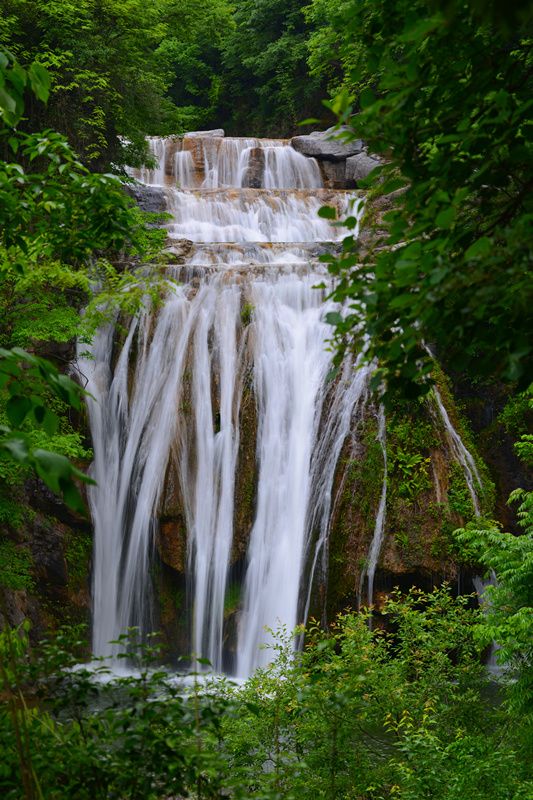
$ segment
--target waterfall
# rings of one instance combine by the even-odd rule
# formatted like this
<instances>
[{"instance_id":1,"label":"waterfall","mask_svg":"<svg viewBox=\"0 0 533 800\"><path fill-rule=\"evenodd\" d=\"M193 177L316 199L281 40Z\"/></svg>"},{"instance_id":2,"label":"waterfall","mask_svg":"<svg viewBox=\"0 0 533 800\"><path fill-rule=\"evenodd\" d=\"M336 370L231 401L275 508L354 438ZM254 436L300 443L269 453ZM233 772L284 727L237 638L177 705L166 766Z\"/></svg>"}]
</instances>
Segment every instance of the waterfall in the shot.
<instances>
[{"instance_id":1,"label":"waterfall","mask_svg":"<svg viewBox=\"0 0 533 800\"><path fill-rule=\"evenodd\" d=\"M80 345L80 366L88 381L88 404L95 456L92 473L98 484L88 490L95 531L93 590L93 652L117 655L120 649L114 641L132 625L147 633L152 625L151 564L170 463L173 467L186 528L190 653L209 659L215 671L228 669L244 677L271 658L261 646L272 640L264 627L292 629L306 618L315 574L326 570L329 529L338 459L366 400L370 370L346 360L337 379L329 380L333 355L325 343L331 332L324 315L340 308L327 298L329 278L318 256L343 234L316 213L323 203L334 204L342 215L350 210L352 194L323 190L318 163L295 152L285 141L192 136L149 140L156 167L134 173L142 182L163 186L170 218L166 226L170 240L187 240L186 256L167 269L168 292L162 308L152 312L148 304L131 322L119 348L113 324L101 330L88 350ZM234 547L237 474L241 436L241 403L246 383L255 398L257 426L255 475L255 509L244 558L240 607L235 616L236 656L226 648L228 633L224 612Z\"/></svg>"},{"instance_id":2,"label":"waterfall","mask_svg":"<svg viewBox=\"0 0 533 800\"><path fill-rule=\"evenodd\" d=\"M183 189L213 189L246 188L250 170L256 170L257 188L274 189L317 189L323 187L320 169L315 159L306 157L289 146L286 140L247 138L204 137L193 135L182 137L149 137L148 142L149 152L157 166L153 169L132 170L132 174L146 184L162 186L178 186Z\"/></svg>"},{"instance_id":3,"label":"waterfall","mask_svg":"<svg viewBox=\"0 0 533 800\"><path fill-rule=\"evenodd\" d=\"M343 446L350 437L354 417L364 409L367 398L371 368L367 365L362 366L360 356L354 365L350 359L346 359L342 366L342 371L324 402L325 417L317 434L311 467L311 496L308 511L307 527L310 547L312 543L311 537L314 533L316 537L313 555L307 580L307 590L303 619L308 617L315 575L321 580L326 589L329 558L329 539L332 512L335 504L334 485L336 470Z\"/></svg>"},{"instance_id":4,"label":"waterfall","mask_svg":"<svg viewBox=\"0 0 533 800\"><path fill-rule=\"evenodd\" d=\"M385 529L387 490L387 460L386 437L386 420L384 408L381 405L378 414L378 433L377 438L381 446L383 457L383 472L382 487L378 509L375 522L373 536L370 547L366 572L368 584L367 601L370 607L373 602L373 595L374 577L382 546Z\"/></svg>"},{"instance_id":5,"label":"waterfall","mask_svg":"<svg viewBox=\"0 0 533 800\"><path fill-rule=\"evenodd\" d=\"M254 308L254 384L257 398L259 422L257 456L259 468L256 517L250 537L243 609L239 625L237 674L247 676L255 666L268 663L271 654L258 648L271 640L263 628L285 626L289 631L304 619L298 617L299 587L308 546L310 506L319 499L313 496L313 454L325 438L337 448L332 453L338 456L362 382L361 376L354 372L341 388L345 401L342 415L337 422L343 434L325 436L320 424L328 391L327 375L331 367L331 353L324 348L329 329L323 318L328 307L313 286L316 276L304 279L288 274L274 283L254 282L251 297ZM337 460L330 459L323 478L330 492Z\"/></svg>"},{"instance_id":6,"label":"waterfall","mask_svg":"<svg viewBox=\"0 0 533 800\"><path fill-rule=\"evenodd\" d=\"M193 348L192 402L195 420L193 448L181 447L181 470L190 543L189 552L189 572L192 578L194 591L192 651L195 655L208 658L216 671L222 669L223 612L228 568L233 536L233 522L235 475L238 447L238 423L243 354L238 352L237 329L239 324L240 296L237 286L219 287L215 285L203 287L195 302L200 306ZM212 354L209 347L210 332L214 334L218 366L219 383L218 390L219 421L218 430L213 418L212 395ZM192 450L196 455L195 464L191 465L187 455Z\"/></svg>"},{"instance_id":7,"label":"waterfall","mask_svg":"<svg viewBox=\"0 0 533 800\"><path fill-rule=\"evenodd\" d=\"M188 303L184 289L172 286L165 305L155 322L147 309L132 323L112 374L113 328L107 327L97 335L87 356L85 346L80 345L80 369L87 377L88 405L94 452L92 475L98 483L87 490L94 526L93 615L93 649L96 655L117 654L118 646L109 644L133 625L145 630L150 608L147 595L150 546L150 539L155 521L155 513L163 485L170 443L176 427L175 409L185 357L189 328L194 317L188 313ZM128 376L131 350L134 338L137 346L136 365L131 396L128 390Z\"/></svg>"},{"instance_id":8,"label":"waterfall","mask_svg":"<svg viewBox=\"0 0 533 800\"><path fill-rule=\"evenodd\" d=\"M314 591L327 583L331 519L344 485L339 463L345 452L358 450L357 423L366 411L372 367L348 355L333 379L327 312L343 312L330 298L330 277L318 258L343 238L342 229L317 216L322 204L335 206L340 216L353 213L354 193L323 189L318 162L296 152L283 140L190 135L148 140L155 166L132 173L141 182L162 187L170 218L165 224L177 263L167 266L167 292L162 308L152 311L148 302L124 331L110 324L99 331L90 347L79 346L79 361L90 395L87 400L94 450L92 473L97 483L88 490L95 533L93 581L93 648L96 655L119 655L118 637L133 626L145 634L157 625L150 570L163 527L160 517L170 491L180 510L171 534L187 544L183 561L188 593L186 628L190 630L189 654L209 659L214 669L245 677L271 659L272 629L292 630L307 619ZM386 413L379 407L377 439L383 452L382 487L367 559L368 603L373 601L374 579L385 535L387 492ZM438 390L434 388L433 407L443 426L450 451L463 470L477 515L480 482L475 462L451 423ZM254 508L243 542L236 539L240 455L243 445L255 451ZM243 409L249 392L255 402L254 439L244 442ZM240 583L240 600L235 607L234 587ZM226 605L231 598L232 618L228 624Z\"/></svg>"},{"instance_id":9,"label":"waterfall","mask_svg":"<svg viewBox=\"0 0 533 800\"><path fill-rule=\"evenodd\" d=\"M437 386L433 386L432 392L439 415L442 422L452 455L462 468L467 486L471 497L474 510L476 516L480 516L480 508L479 504L478 491L482 486L482 482L473 457L464 444L460 436L452 425Z\"/></svg>"}]
</instances>

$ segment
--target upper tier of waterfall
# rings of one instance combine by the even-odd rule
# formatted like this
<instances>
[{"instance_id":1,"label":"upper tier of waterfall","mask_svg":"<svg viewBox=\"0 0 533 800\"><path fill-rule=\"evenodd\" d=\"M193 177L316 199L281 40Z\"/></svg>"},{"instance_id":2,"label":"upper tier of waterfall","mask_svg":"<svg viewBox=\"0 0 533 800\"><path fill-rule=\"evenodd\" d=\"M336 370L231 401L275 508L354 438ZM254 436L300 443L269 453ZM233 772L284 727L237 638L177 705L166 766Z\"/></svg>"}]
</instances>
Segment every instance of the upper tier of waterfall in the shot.
<instances>
[{"instance_id":1,"label":"upper tier of waterfall","mask_svg":"<svg viewBox=\"0 0 533 800\"><path fill-rule=\"evenodd\" d=\"M186 135L182 137L150 138L148 142L155 167L151 169L145 168L135 173L142 182L151 185L175 187L182 189L260 188L271 189L311 189L321 188L323 184L319 167L315 159L306 157L289 146L287 140L246 138L204 137L196 135Z\"/></svg>"}]
</instances>

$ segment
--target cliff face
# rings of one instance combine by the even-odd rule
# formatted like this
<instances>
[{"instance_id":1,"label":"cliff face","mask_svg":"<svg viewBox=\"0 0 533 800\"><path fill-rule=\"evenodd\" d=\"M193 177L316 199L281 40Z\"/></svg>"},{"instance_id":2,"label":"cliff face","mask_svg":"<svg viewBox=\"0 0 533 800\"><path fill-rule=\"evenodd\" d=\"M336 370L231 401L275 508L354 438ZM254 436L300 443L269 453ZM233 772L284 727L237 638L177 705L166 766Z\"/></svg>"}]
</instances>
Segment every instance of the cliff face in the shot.
<instances>
[{"instance_id":1,"label":"cliff face","mask_svg":"<svg viewBox=\"0 0 533 800\"><path fill-rule=\"evenodd\" d=\"M388 414L386 426L387 496L382 546L376 569L374 602L378 610L386 592L397 586L404 588L414 584L426 589L447 580L461 590L472 590L469 581L474 565L465 564L453 538L453 531L475 516L474 507L462 466L456 461L444 426L430 401ZM310 610L312 615L325 620L347 606L354 608L368 600L368 562L383 485L384 455L378 436L377 410L371 402L353 428L341 455L335 479L326 571L316 573ZM226 611L228 636L233 628L230 618L236 614L240 580L244 570L247 546L253 523L257 477L255 446L257 417L251 386L245 393L240 416L241 435L236 493L235 535L230 569L232 574L235 597L229 598ZM182 595L185 585L187 538L183 500L179 493L175 464L171 462L168 469L157 543L158 556L164 566L158 591L165 598L171 585ZM482 482L477 491L481 512L491 516L494 502L493 484L487 468L478 453L467 423L454 404L445 378L441 376L440 391L445 400L450 420L472 454ZM165 617L176 628L183 613L183 602L172 608L164 599Z\"/></svg>"},{"instance_id":2,"label":"cliff face","mask_svg":"<svg viewBox=\"0 0 533 800\"><path fill-rule=\"evenodd\" d=\"M92 545L91 527L87 521L73 515L35 478L14 491L13 512L9 521L4 521L0 543L0 624L7 622L15 626L27 619L31 622L30 637L35 641L42 637L46 631L53 630L64 624L90 624L90 569Z\"/></svg>"},{"instance_id":3,"label":"cliff face","mask_svg":"<svg viewBox=\"0 0 533 800\"><path fill-rule=\"evenodd\" d=\"M467 591L472 565L464 564L454 542L452 531L475 515L462 468L454 461L443 427L427 403L408 410L387 415L386 448L388 466L387 497L383 543L376 571L374 601L379 609L384 593L396 586L418 585L426 588L446 580ZM91 530L88 522L73 516L38 481L27 481L23 495L27 504L22 519L13 514L11 522L3 525L0 615L14 625L30 618L34 639L63 623L89 623L90 601ZM371 403L344 445L335 480L327 574L318 574L312 596L311 614L323 619L346 607L366 602L368 556L383 484L384 455L378 437L377 410ZM458 392L477 431L474 435L464 416L458 412L446 379L440 385L450 417L474 456L483 481L480 499L484 513L491 516L493 505L506 523L512 523L512 512L504 501L511 486L528 483L512 452L509 437L495 419L503 398L496 388L481 398L460 384ZM174 456L170 456L157 529L153 574L157 600L156 618L173 653L184 652L190 633L187 627L187 546L186 515ZM248 375L240 410L240 438L235 496L235 531L226 614L228 637L234 628L249 535L253 524L257 477L256 454L257 415L252 383ZM478 441L490 464L490 471L476 451ZM186 419L191 410L184 394L181 410ZM498 489L494 495L491 475Z\"/></svg>"}]
</instances>

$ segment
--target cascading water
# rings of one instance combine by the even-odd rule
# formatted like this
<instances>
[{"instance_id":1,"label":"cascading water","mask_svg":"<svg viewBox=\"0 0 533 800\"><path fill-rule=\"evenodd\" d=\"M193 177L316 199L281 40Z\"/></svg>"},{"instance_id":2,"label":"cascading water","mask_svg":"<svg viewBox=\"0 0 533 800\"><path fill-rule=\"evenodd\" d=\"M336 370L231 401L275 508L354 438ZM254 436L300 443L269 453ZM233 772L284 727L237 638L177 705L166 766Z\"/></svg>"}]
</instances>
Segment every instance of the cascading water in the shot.
<instances>
[{"instance_id":1,"label":"cascading water","mask_svg":"<svg viewBox=\"0 0 533 800\"><path fill-rule=\"evenodd\" d=\"M332 513L343 484L336 481L338 463L345 446L357 452L356 422L366 411L370 369L346 358L335 380L328 380L333 358L325 343L330 331L324 316L337 308L327 297L328 274L318 260L343 233L316 214L323 204L334 205L341 216L352 210L350 193L323 189L318 163L295 152L286 141L191 136L149 140L155 166L136 175L142 182L163 187L171 220L166 226L177 261L167 269L168 291L164 306L153 314L148 305L131 323L118 352L112 325L100 330L86 356L80 346L79 362L87 381L89 411L95 456L93 474L98 484L88 490L95 531L93 583L93 645L96 655L117 655L121 646L111 643L133 625L146 633L151 627L150 566L170 473L185 523L186 567L189 598L189 653L209 659L214 669L245 676L268 661L269 628L285 627L289 631L307 618L316 581L326 583ZM255 509L241 562L240 599L230 632L225 613L235 562L240 447L243 437L241 408L247 390L255 397L255 452ZM382 487L366 569L369 603L385 533L387 490L386 418L381 408L378 415L378 435L384 462ZM462 465L477 514L479 509L475 484L481 485L474 461L452 425L437 390L433 398L453 457Z\"/></svg>"},{"instance_id":2,"label":"cascading water","mask_svg":"<svg viewBox=\"0 0 533 800\"><path fill-rule=\"evenodd\" d=\"M385 530L385 523L387 492L387 457L386 434L386 421L384 408L381 405L378 415L378 434L377 438L381 446L383 457L383 474L382 487L378 509L376 517L373 535L368 556L368 561L366 570L367 580L367 602L370 607L373 602L374 578L382 546Z\"/></svg>"},{"instance_id":3,"label":"cascading water","mask_svg":"<svg viewBox=\"0 0 533 800\"><path fill-rule=\"evenodd\" d=\"M131 626L150 628L150 560L169 460L175 460L187 531L187 570L191 596L190 651L209 659L216 670L226 669L224 615L234 535L236 478L240 436L240 410L245 380L251 380L257 408L256 475L256 511L248 543L237 634L237 654L228 668L244 677L269 658L260 645L270 640L264 626L293 628L304 619L319 555L325 557L336 465L355 413L362 413L368 380L368 369L355 370L349 362L335 382L328 381L332 357L325 344L330 330L324 315L336 308L315 285L328 279L317 259L323 242L336 241L340 232L316 214L325 201L347 213L351 199L349 193L323 190L318 163L295 152L285 141L189 137L149 141L156 167L138 174L141 181L165 187L171 239L188 241L187 261L168 270L169 291L164 307L153 316L147 308L131 324L119 354L115 353L112 325L98 333L88 357L79 356L93 400L88 399L95 455L93 472L98 484L89 491L95 530L94 581L94 653L116 654L119 646L108 644ZM245 306L252 320L242 320Z\"/></svg>"},{"instance_id":4,"label":"cascading water","mask_svg":"<svg viewBox=\"0 0 533 800\"><path fill-rule=\"evenodd\" d=\"M452 455L457 462L462 467L468 489L471 497L474 510L476 516L480 516L480 508L478 496L478 492L482 487L482 482L472 454L466 447L458 433L452 424L443 402L438 388L434 385L432 392L437 410L444 428L445 433Z\"/></svg>"}]
</instances>

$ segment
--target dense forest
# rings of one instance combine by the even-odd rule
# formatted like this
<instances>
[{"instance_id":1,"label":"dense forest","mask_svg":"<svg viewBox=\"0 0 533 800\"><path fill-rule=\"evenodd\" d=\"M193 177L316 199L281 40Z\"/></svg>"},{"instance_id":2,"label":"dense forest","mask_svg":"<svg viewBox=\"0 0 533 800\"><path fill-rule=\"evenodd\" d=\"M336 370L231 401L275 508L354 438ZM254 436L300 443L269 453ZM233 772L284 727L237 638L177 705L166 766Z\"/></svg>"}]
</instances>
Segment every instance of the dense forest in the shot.
<instances>
[{"instance_id":1,"label":"dense forest","mask_svg":"<svg viewBox=\"0 0 533 800\"><path fill-rule=\"evenodd\" d=\"M0 0L0 685L0 791L5 798L325 798L339 800L527 800L533 796L533 405L532 387L533 229L533 10L528 0L235 0ZM298 630L273 630L268 659L245 680L210 673L203 653L179 653L158 630L186 613L182 584L170 583L168 564L185 562L182 543L167 561L158 538L146 571L159 587L160 623L151 634L125 629L118 648L123 668L103 657L91 661L88 640L94 518L94 429L88 423L91 358L83 351L114 326L111 360L119 364L123 345L141 365L158 328L169 294L169 269L185 262L175 247L193 248L187 233L169 246L172 207L137 204L137 176L155 169L154 136L183 146L183 134L221 129L229 136L289 140L327 129L335 145L372 163L350 186L365 201L340 214L338 196L324 189L318 219L340 232L338 241L315 256L327 273L328 346L334 353L327 386L341 386L349 363L367 376L371 411L358 420L359 451L341 443L331 494L336 496L325 588ZM236 478L236 528L256 500L258 476L250 469L258 426L242 372L241 443L233 455L244 477ZM360 593L369 560L353 544L352 525L371 535L385 512L392 527L387 576L375 598ZM240 587L228 580L223 611L226 632L237 626ZM430 404L441 409L458 463L447 463ZM247 298L235 312L239 331L261 323L259 309ZM215 395L222 377L179 398L185 420L202 393ZM222 431L225 411L222 402L205 425ZM285 187L273 190L269 208L287 201ZM125 397L140 373L125 367ZM195 273L188 301L203 296ZM260 189L241 183L254 201ZM145 339L131 342L144 323ZM212 244L201 238L203 259ZM185 366L182 383L194 383ZM360 503L353 517L350 494Z\"/></svg>"}]
</instances>

